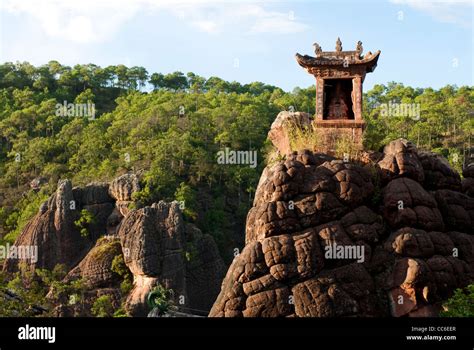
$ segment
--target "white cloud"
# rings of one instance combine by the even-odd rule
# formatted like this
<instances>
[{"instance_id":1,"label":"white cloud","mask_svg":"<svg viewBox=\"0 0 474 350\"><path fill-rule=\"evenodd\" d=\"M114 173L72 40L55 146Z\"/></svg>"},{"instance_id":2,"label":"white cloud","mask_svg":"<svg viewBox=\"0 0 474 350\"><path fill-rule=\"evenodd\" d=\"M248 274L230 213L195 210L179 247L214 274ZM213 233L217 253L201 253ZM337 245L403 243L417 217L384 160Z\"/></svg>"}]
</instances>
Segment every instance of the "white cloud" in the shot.
<instances>
[{"instance_id":1,"label":"white cloud","mask_svg":"<svg viewBox=\"0 0 474 350\"><path fill-rule=\"evenodd\" d=\"M472 8L473 6L473 0L390 0L390 2L401 5L406 5L414 9L428 14L438 21L457 24L463 26L472 26L473 16Z\"/></svg>"},{"instance_id":2,"label":"white cloud","mask_svg":"<svg viewBox=\"0 0 474 350\"><path fill-rule=\"evenodd\" d=\"M21 16L25 14L37 21L41 30L50 37L64 39L71 41L80 43L101 42L112 36L120 27L123 23L134 16L140 8L138 4L131 1L117 0L62 0L44 0L40 1L36 0L3 0L3 4L1 10Z\"/></svg>"},{"instance_id":3,"label":"white cloud","mask_svg":"<svg viewBox=\"0 0 474 350\"><path fill-rule=\"evenodd\" d=\"M307 26L291 18L288 13L271 11L267 11L261 1L257 6L248 1L232 2L220 0L77 0L0 0L0 10L20 16L26 15L36 21L39 25L39 29L52 38L56 38L78 43L94 43L108 41L119 31L126 22L139 15L140 12L167 11L201 32L212 33L218 33L237 25L245 26L244 32L253 33L271 32L276 33L292 33L305 30Z\"/></svg>"},{"instance_id":4,"label":"white cloud","mask_svg":"<svg viewBox=\"0 0 474 350\"><path fill-rule=\"evenodd\" d=\"M195 21L191 23L194 26L198 29L203 32L212 33L216 33L218 29L218 25L216 22L209 20L198 20L200 21Z\"/></svg>"},{"instance_id":5,"label":"white cloud","mask_svg":"<svg viewBox=\"0 0 474 350\"><path fill-rule=\"evenodd\" d=\"M282 34L293 33L301 32L306 30L310 27L303 23L297 21L293 18L291 13L266 12L257 17L256 23L252 27L250 31L252 33L278 33Z\"/></svg>"},{"instance_id":6,"label":"white cloud","mask_svg":"<svg viewBox=\"0 0 474 350\"><path fill-rule=\"evenodd\" d=\"M287 12L269 11L261 4L264 0L257 5L249 1L241 1L215 2L208 3L202 1L197 5L195 4L183 3L173 7L172 12L179 18L190 23L198 29L205 32L212 33L222 32L228 28L242 27L244 33L250 34L263 33L289 34L304 31L310 27L296 20L293 12Z\"/></svg>"}]
</instances>

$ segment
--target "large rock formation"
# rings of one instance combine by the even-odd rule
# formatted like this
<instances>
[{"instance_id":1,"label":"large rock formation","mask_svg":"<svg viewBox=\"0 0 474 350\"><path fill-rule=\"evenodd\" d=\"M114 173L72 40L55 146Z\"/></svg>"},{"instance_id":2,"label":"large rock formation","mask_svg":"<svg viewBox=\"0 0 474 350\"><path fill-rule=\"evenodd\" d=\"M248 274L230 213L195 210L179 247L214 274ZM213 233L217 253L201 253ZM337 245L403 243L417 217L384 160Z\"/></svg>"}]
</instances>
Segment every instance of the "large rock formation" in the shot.
<instances>
[{"instance_id":1,"label":"large rock formation","mask_svg":"<svg viewBox=\"0 0 474 350\"><path fill-rule=\"evenodd\" d=\"M146 296L156 284L160 284L167 288L172 290L186 301L186 292L184 254L184 224L180 213L178 204L174 202L170 204L161 202L153 206L131 211L123 221L119 231L119 235L122 244L125 262L134 276L134 288L128 297L126 305L127 310L133 315L146 315Z\"/></svg>"},{"instance_id":2,"label":"large rock formation","mask_svg":"<svg viewBox=\"0 0 474 350\"><path fill-rule=\"evenodd\" d=\"M213 240L209 235L203 236L198 229L190 225L186 226L177 202L167 203L162 201L149 207L131 211L123 221L119 231L125 262L134 276L134 287L127 299L125 306L129 314L136 316L143 316L147 315L146 297L151 290L158 284L173 290L176 302L180 307L198 309L204 311L209 310L213 299L210 295L215 295L224 274L224 266Z\"/></svg>"},{"instance_id":3,"label":"large rock formation","mask_svg":"<svg viewBox=\"0 0 474 350\"><path fill-rule=\"evenodd\" d=\"M91 289L113 287L118 287L118 283L120 280L119 276L113 271L112 266L115 257L122 254L122 251L120 241L117 237L109 236L104 236L97 241L95 245L78 265L69 272L65 279L65 282L82 278L86 286Z\"/></svg>"},{"instance_id":4,"label":"large rock formation","mask_svg":"<svg viewBox=\"0 0 474 350\"><path fill-rule=\"evenodd\" d=\"M410 143L404 140L397 140L387 145L378 163L366 164L347 163L327 156L306 151L287 155L286 160L267 166L263 172L256 193L254 204L248 214L246 229L246 246L232 263L222 284L221 291L209 316L243 317L310 316L324 317L341 316L423 316L436 314L441 302L450 296L455 288L465 286L474 280L473 198L461 192L460 176L440 157L420 152Z\"/></svg>"},{"instance_id":5,"label":"large rock formation","mask_svg":"<svg viewBox=\"0 0 474 350\"><path fill-rule=\"evenodd\" d=\"M134 174L125 174L113 180L110 185L109 190L110 195L116 200L116 206L122 216L126 216L129 211L129 207L133 202L132 195L140 190L140 186L138 177Z\"/></svg>"},{"instance_id":6,"label":"large rock formation","mask_svg":"<svg viewBox=\"0 0 474 350\"><path fill-rule=\"evenodd\" d=\"M89 309L97 296L110 295L115 306L120 305L121 299L126 298L125 309L131 316L146 316L149 311L146 302L147 294L158 284L173 290L177 306L192 312L207 313L216 297L225 271L225 267L213 238L204 234L195 226L184 222L178 202L168 203L162 201L149 207L132 209L133 194L140 189L139 178L134 174L125 174L109 183L95 183L82 187L73 188L69 180L60 181L56 192L41 206L37 215L29 222L14 244L17 249L21 246L37 247L37 259L18 259L13 256L5 260L4 271L11 272L18 271L20 262L24 262L31 268L46 268L51 270L58 264L64 264L69 272L63 282L82 279L87 288L82 305L71 304L67 296L62 296L54 311L56 316L90 316ZM129 295L121 295L120 284L122 278L112 271L112 263L115 257L123 254L125 264L133 276L133 288ZM81 226L77 223L84 209L92 215L92 221Z\"/></svg>"},{"instance_id":7,"label":"large rock formation","mask_svg":"<svg viewBox=\"0 0 474 350\"><path fill-rule=\"evenodd\" d=\"M384 148L384 158L378 162L384 180L388 181L395 177L409 177L419 182L423 182L425 173L424 173L422 165L417 155L417 151L413 144L405 140L401 140L398 142L392 142Z\"/></svg>"},{"instance_id":8,"label":"large rock formation","mask_svg":"<svg viewBox=\"0 0 474 350\"><path fill-rule=\"evenodd\" d=\"M20 234L15 243L15 247L37 247L37 259L25 259L31 267L52 269L58 264L63 264L70 268L74 267L87 253L99 236L104 233L105 224L114 207L113 199L108 194L108 184L91 184L82 188L73 188L70 180L61 180L58 185L57 192L41 205L37 214L26 226ZM80 218L82 209L88 210L93 216L94 220L88 227L89 234L85 237L74 222ZM18 264L21 260L12 257L5 260L4 270L11 272L18 269Z\"/></svg>"},{"instance_id":9,"label":"large rock formation","mask_svg":"<svg viewBox=\"0 0 474 350\"><path fill-rule=\"evenodd\" d=\"M94 246L87 254L82 261L67 274L62 282L69 283L81 280L85 288L81 296L83 300L78 300L79 296L74 294L70 294L66 291L56 291L53 286L48 293L47 298L54 308L51 314L57 317L92 316L91 308L98 297L106 295L110 297L112 305L116 308L120 307L122 296L120 289L120 284L123 280L123 276L118 275L113 268L114 259L118 256L122 255L120 240L115 236L104 236L99 238Z\"/></svg>"},{"instance_id":10,"label":"large rock formation","mask_svg":"<svg viewBox=\"0 0 474 350\"><path fill-rule=\"evenodd\" d=\"M204 234L195 226L191 224L187 224L185 229L186 247L186 289L188 297L188 302L191 307L201 311L206 311L210 310L220 289L220 287L226 271L226 267L220 255L216 244L213 238L209 234Z\"/></svg>"},{"instance_id":11,"label":"large rock formation","mask_svg":"<svg viewBox=\"0 0 474 350\"><path fill-rule=\"evenodd\" d=\"M290 133L297 128L302 129L311 128L312 115L302 112L295 112L281 111L278 115L274 122L272 123L271 128L268 134L268 138L275 144L280 153L283 155L291 153L291 144L293 135Z\"/></svg>"}]
</instances>

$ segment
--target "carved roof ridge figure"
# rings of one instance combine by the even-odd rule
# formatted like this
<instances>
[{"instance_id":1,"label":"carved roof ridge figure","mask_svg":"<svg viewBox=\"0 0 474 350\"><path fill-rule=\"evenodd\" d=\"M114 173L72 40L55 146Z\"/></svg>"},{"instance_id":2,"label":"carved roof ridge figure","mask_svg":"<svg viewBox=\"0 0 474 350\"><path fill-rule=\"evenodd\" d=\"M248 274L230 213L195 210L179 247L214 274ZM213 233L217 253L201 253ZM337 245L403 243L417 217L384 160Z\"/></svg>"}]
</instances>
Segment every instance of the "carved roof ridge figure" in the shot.
<instances>
[{"instance_id":1,"label":"carved roof ridge figure","mask_svg":"<svg viewBox=\"0 0 474 350\"><path fill-rule=\"evenodd\" d=\"M357 42L356 51L359 56L359 58L360 58L363 51L363 49L362 42L360 41Z\"/></svg>"},{"instance_id":2,"label":"carved roof ridge figure","mask_svg":"<svg viewBox=\"0 0 474 350\"><path fill-rule=\"evenodd\" d=\"M332 67L337 66L358 65L366 65L366 72L371 72L376 68L379 55L380 55L380 49L374 53L370 51L363 55L362 56L363 49L362 42L358 40L355 51L342 51L342 43L339 37L336 43L336 51L322 51L321 46L317 43L312 44L315 49L315 57L304 55L296 54L296 59L299 65L306 69L308 71L315 67L323 67L328 66Z\"/></svg>"},{"instance_id":3,"label":"carved roof ridge figure","mask_svg":"<svg viewBox=\"0 0 474 350\"><path fill-rule=\"evenodd\" d=\"M315 42L313 45L315 53L315 56L318 57L321 55L322 51L322 50L321 46L317 43Z\"/></svg>"},{"instance_id":4,"label":"carved roof ridge figure","mask_svg":"<svg viewBox=\"0 0 474 350\"><path fill-rule=\"evenodd\" d=\"M341 52L342 50L342 43L339 37L338 37L336 42L336 46L335 48L337 52Z\"/></svg>"}]
</instances>

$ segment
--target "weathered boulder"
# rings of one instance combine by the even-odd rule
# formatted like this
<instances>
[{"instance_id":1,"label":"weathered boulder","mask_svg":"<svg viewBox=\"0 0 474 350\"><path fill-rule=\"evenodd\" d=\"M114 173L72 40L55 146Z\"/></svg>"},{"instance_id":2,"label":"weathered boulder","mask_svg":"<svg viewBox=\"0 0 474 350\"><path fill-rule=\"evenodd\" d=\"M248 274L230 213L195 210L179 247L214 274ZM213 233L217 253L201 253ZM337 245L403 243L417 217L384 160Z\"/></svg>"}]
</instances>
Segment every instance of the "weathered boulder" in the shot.
<instances>
[{"instance_id":1,"label":"weathered boulder","mask_svg":"<svg viewBox=\"0 0 474 350\"><path fill-rule=\"evenodd\" d=\"M169 204L162 201L155 205L132 211L124 218L118 233L121 241L125 262L134 276L134 288L128 298L126 306L128 312L132 315L139 315L146 316L146 302L145 297L155 283L161 283L165 288L172 289L179 296L187 297L186 293L184 259L184 223L177 201Z\"/></svg>"},{"instance_id":2,"label":"weathered boulder","mask_svg":"<svg viewBox=\"0 0 474 350\"><path fill-rule=\"evenodd\" d=\"M216 244L213 238L209 234L204 234L195 226L191 224L187 224L185 228L186 244L186 288L190 306L195 309L204 312L208 312L211 308L214 301L219 291L221 283L226 271L226 267L220 255Z\"/></svg>"},{"instance_id":3,"label":"weathered boulder","mask_svg":"<svg viewBox=\"0 0 474 350\"><path fill-rule=\"evenodd\" d=\"M117 237L104 236L97 241L95 245L78 265L70 271L66 277L64 282L68 282L73 280L82 278L87 287L91 289L111 287L113 286L118 287L117 283L120 281L120 277L112 269L112 263L115 257L121 255L122 251L120 241Z\"/></svg>"},{"instance_id":4,"label":"weathered boulder","mask_svg":"<svg viewBox=\"0 0 474 350\"><path fill-rule=\"evenodd\" d=\"M474 198L474 177L465 177L462 181L462 192L471 197Z\"/></svg>"},{"instance_id":5,"label":"weathered boulder","mask_svg":"<svg viewBox=\"0 0 474 350\"><path fill-rule=\"evenodd\" d=\"M123 219L118 232L121 242L125 263L134 276L134 286L125 303L125 309L131 316L146 316L149 311L146 302L146 298L149 292L158 284L173 291L176 303L183 308L199 309L205 312L209 309L219 289L219 284L225 271L215 243L210 236L204 235L195 227L186 227L178 202L168 203L161 201L149 207L133 210Z\"/></svg>"},{"instance_id":6,"label":"weathered boulder","mask_svg":"<svg viewBox=\"0 0 474 350\"><path fill-rule=\"evenodd\" d=\"M431 291L434 287L432 282L432 277L431 272L428 266L423 260L408 258L397 259L393 267L393 272L389 277L387 282L390 288L389 297L391 308L391 312L393 316L403 316L417 309L418 304L423 304L429 301Z\"/></svg>"},{"instance_id":7,"label":"weathered boulder","mask_svg":"<svg viewBox=\"0 0 474 350\"><path fill-rule=\"evenodd\" d=\"M419 152L418 157L424 170L425 176L424 186L427 190L448 189L459 191L461 188L461 180L459 175L455 170L451 168L447 160L440 155L432 152Z\"/></svg>"},{"instance_id":8,"label":"weathered boulder","mask_svg":"<svg viewBox=\"0 0 474 350\"><path fill-rule=\"evenodd\" d=\"M357 207L372 194L374 187L371 181L371 175L367 170L357 165L336 160L326 161L326 157L319 155L311 155L306 151L296 154L290 155L289 159L266 169L258 186L254 203L247 216L246 237L246 242L283 233L296 232L319 223L327 222L341 217L351 209Z\"/></svg>"},{"instance_id":9,"label":"weathered boulder","mask_svg":"<svg viewBox=\"0 0 474 350\"><path fill-rule=\"evenodd\" d=\"M301 317L335 317L358 316L373 316L378 314L377 305L375 298L374 291L375 286L371 277L362 265L354 263L333 270L325 271L316 277L297 284L292 289L296 316Z\"/></svg>"},{"instance_id":10,"label":"weathered boulder","mask_svg":"<svg viewBox=\"0 0 474 350\"><path fill-rule=\"evenodd\" d=\"M423 168L417 156L417 151L415 146L409 141L403 139L399 139L389 143L384 149L384 158L378 162L378 165L382 171L382 178L386 181L399 177L408 177L422 183L425 177Z\"/></svg>"},{"instance_id":11,"label":"weathered boulder","mask_svg":"<svg viewBox=\"0 0 474 350\"><path fill-rule=\"evenodd\" d=\"M290 222L282 225L279 231L272 231L276 225L266 225L260 230L268 235L255 235L251 230L255 229L255 221L249 212L247 224L247 244L239 256L235 258L224 280L221 292L211 311L210 316L239 316L252 317L338 315L353 315L357 314L374 315L380 312L378 304L373 302L375 297L368 292L361 292L357 285L367 286L374 293L374 284L365 268L355 262L356 257L344 259L346 265L342 265L338 261L325 258L325 252L333 245L338 245L343 247L364 246L366 254L358 258L370 260L370 245L378 241L384 230L381 217L365 206L357 207L351 211L351 207L355 206L369 196L373 188L368 175L363 169L354 165L333 161L318 162L316 157L305 157L313 160L304 164L296 160L287 168L277 166L264 171L265 180L261 181L257 192L263 196L255 199L253 210L260 205L273 210L282 222ZM295 186L296 193L331 193L325 191L333 191L332 196L342 210L323 216L319 216L312 221L305 221L302 213L311 215L319 209L315 202L306 206L296 201L293 210L287 201L272 202L273 196L262 190L261 186L271 189L269 183L284 176L280 172L289 168L300 169L302 179L306 174L310 180L305 186ZM342 182L347 182L347 191L340 191ZM342 302L340 306L334 307L335 301ZM299 224L296 228L291 225L292 221ZM316 301L310 297L315 297L316 293L320 293ZM294 158L301 158L302 154L297 154ZM319 171L318 175L314 176L315 171ZM292 187L290 179L287 184Z\"/></svg>"},{"instance_id":12,"label":"weathered boulder","mask_svg":"<svg viewBox=\"0 0 474 350\"><path fill-rule=\"evenodd\" d=\"M282 111L278 115L274 122L272 124L269 132L268 137L281 154L288 154L292 152L291 146L292 130L297 129L303 129L311 127L311 122L312 118L310 114L302 112L295 112Z\"/></svg>"},{"instance_id":13,"label":"weathered boulder","mask_svg":"<svg viewBox=\"0 0 474 350\"><path fill-rule=\"evenodd\" d=\"M73 194L74 198L78 203L80 205L90 205L106 203L113 203L114 199L109 195L109 184L105 183L92 183L82 187L73 187Z\"/></svg>"},{"instance_id":14,"label":"weathered boulder","mask_svg":"<svg viewBox=\"0 0 474 350\"><path fill-rule=\"evenodd\" d=\"M363 241L370 244L379 242L379 241L384 233L384 224L381 216L378 215L366 206L360 206L355 209L341 218L340 223L350 238L354 241Z\"/></svg>"},{"instance_id":15,"label":"weathered boulder","mask_svg":"<svg viewBox=\"0 0 474 350\"><path fill-rule=\"evenodd\" d=\"M466 261L471 267L473 274L474 272L474 235L465 234L461 232L452 231L447 233L454 244L457 250L454 255L456 255L462 260Z\"/></svg>"},{"instance_id":16,"label":"weathered boulder","mask_svg":"<svg viewBox=\"0 0 474 350\"><path fill-rule=\"evenodd\" d=\"M462 174L463 172L463 177L468 178L474 178L474 163L471 163L464 167Z\"/></svg>"},{"instance_id":17,"label":"weathered boulder","mask_svg":"<svg viewBox=\"0 0 474 350\"><path fill-rule=\"evenodd\" d=\"M366 168L306 151L287 155L286 159L265 168L257 188L253 206L248 213L246 228L246 245L230 266L221 287L221 291L214 304L209 315L213 317L272 317L403 316L436 316L442 302L452 295L453 291L474 281L474 244L472 206L472 198L460 192L458 175L437 158L430 160L430 155L419 156L415 147L404 140L397 140L386 147L382 160L375 164L376 157L365 163ZM378 182L378 173L382 176L382 183Z\"/></svg>"},{"instance_id":18,"label":"weathered boulder","mask_svg":"<svg viewBox=\"0 0 474 350\"><path fill-rule=\"evenodd\" d=\"M410 227L406 227L392 233L385 243L386 249L402 256L417 257L424 257L433 256L435 249L432 240L426 231L414 229Z\"/></svg>"},{"instance_id":19,"label":"weathered boulder","mask_svg":"<svg viewBox=\"0 0 474 350\"><path fill-rule=\"evenodd\" d=\"M389 183L383 190L383 217L392 228L399 228L405 226L410 226L427 230L438 230L442 231L444 227L443 218L438 208L437 203L431 194L424 190L422 186L417 182L408 178L397 178Z\"/></svg>"},{"instance_id":20,"label":"weathered boulder","mask_svg":"<svg viewBox=\"0 0 474 350\"><path fill-rule=\"evenodd\" d=\"M37 259L25 259L30 267L53 269L56 264L63 264L70 268L76 265L87 253L99 235L105 233L105 227L107 219L113 209L112 199L108 196L106 186L102 184L91 184L82 189L73 189L70 180L61 180L58 184L57 191L45 202L40 206L38 214L26 225L15 242L14 247L37 247ZM94 218L93 223L87 227L88 235L83 237L74 222L80 218L82 209L90 210ZM11 272L18 269L19 259L10 258L5 260L4 269Z\"/></svg>"},{"instance_id":21,"label":"weathered boulder","mask_svg":"<svg viewBox=\"0 0 474 350\"><path fill-rule=\"evenodd\" d=\"M435 192L435 197L439 208L444 218L444 220L448 229L474 234L474 198L468 196L462 193L450 190L439 190Z\"/></svg>"},{"instance_id":22,"label":"weathered boulder","mask_svg":"<svg viewBox=\"0 0 474 350\"><path fill-rule=\"evenodd\" d=\"M118 230L122 221L124 217L121 213L119 209L120 208L115 207L108 217L107 219L106 226L106 234L109 235L116 235L118 232Z\"/></svg>"},{"instance_id":23,"label":"weathered boulder","mask_svg":"<svg viewBox=\"0 0 474 350\"><path fill-rule=\"evenodd\" d=\"M125 174L114 179L110 184L109 189L109 193L116 201L116 206L119 210L122 215L126 216L130 210L129 209L130 204L133 203L132 195L140 190L140 185L138 176L135 174Z\"/></svg>"},{"instance_id":24,"label":"weathered boulder","mask_svg":"<svg viewBox=\"0 0 474 350\"><path fill-rule=\"evenodd\" d=\"M116 308L120 307L122 296L120 287L123 277L114 272L112 267L114 259L122 254L120 242L117 237L105 236L100 238L78 265L68 272L62 282L71 285L79 281L85 288L80 293L61 289L57 290L54 285L51 286L49 292L46 297L53 306L52 315L56 317L88 317L92 316L91 309L96 299L101 296L109 296L112 305Z\"/></svg>"}]
</instances>

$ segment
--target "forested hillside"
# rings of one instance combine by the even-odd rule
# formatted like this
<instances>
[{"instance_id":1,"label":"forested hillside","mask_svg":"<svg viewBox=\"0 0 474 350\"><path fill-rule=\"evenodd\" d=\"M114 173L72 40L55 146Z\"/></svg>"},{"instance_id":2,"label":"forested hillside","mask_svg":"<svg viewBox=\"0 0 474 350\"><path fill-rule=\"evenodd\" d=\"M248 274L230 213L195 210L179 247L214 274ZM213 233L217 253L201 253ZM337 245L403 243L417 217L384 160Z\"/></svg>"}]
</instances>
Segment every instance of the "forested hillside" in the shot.
<instances>
[{"instance_id":1,"label":"forested hillside","mask_svg":"<svg viewBox=\"0 0 474 350\"><path fill-rule=\"evenodd\" d=\"M141 67L110 66L103 68L91 64L68 67L53 61L37 68L27 63L7 63L0 65L0 235L3 241L12 242L43 201L54 191L59 179L69 178L76 185L97 181L108 181L121 174L132 171L141 174L145 185L135 198L139 204L149 204L161 199L184 201L186 219L214 237L224 257L229 261L234 248L243 246L245 217L253 199L253 195L270 149L265 136L279 111L290 110L314 113L315 87L297 88L290 92L258 82L243 85L237 82L228 82L216 77L204 78L192 73L151 74ZM368 124L365 139L366 148L377 149L397 137L405 137L422 149L430 149L447 156L452 165L459 170L469 153L474 125L474 88L450 86L438 90L407 87L397 83L376 86L365 94L365 118ZM227 147L233 150L257 150L259 165L255 168L244 165L219 165L216 161L217 152ZM58 113L58 103L95 104L94 117L81 117ZM419 116L387 112L383 109L399 103L419 105Z\"/></svg>"}]
</instances>

